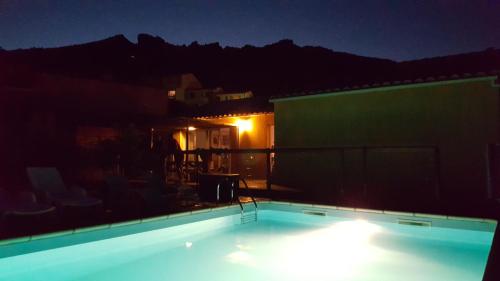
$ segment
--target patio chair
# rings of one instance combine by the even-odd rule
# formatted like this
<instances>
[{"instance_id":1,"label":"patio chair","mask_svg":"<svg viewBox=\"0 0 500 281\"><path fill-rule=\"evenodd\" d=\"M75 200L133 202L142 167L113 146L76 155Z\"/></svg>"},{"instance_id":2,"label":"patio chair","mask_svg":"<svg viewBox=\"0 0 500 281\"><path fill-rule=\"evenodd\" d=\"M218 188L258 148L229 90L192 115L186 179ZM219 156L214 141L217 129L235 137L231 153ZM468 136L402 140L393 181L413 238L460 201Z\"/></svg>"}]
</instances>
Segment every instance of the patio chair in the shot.
<instances>
[{"instance_id":1,"label":"patio chair","mask_svg":"<svg viewBox=\"0 0 500 281\"><path fill-rule=\"evenodd\" d=\"M54 221L56 208L53 206L37 202L35 195L31 192L24 191L13 194L8 192L4 189L0 189L0 215L1 221L0 225L6 225L10 226L2 229L8 229L12 232L13 228L18 229L22 228L23 229L32 228L36 229L45 227Z\"/></svg>"},{"instance_id":2,"label":"patio chair","mask_svg":"<svg viewBox=\"0 0 500 281\"><path fill-rule=\"evenodd\" d=\"M35 215L40 215L48 213L55 211L55 207L53 206L37 202L35 195L31 192L24 191L17 194L13 195L9 193L3 189L0 189L0 212L3 216L8 215L30 216Z\"/></svg>"},{"instance_id":3,"label":"patio chair","mask_svg":"<svg viewBox=\"0 0 500 281\"><path fill-rule=\"evenodd\" d=\"M78 187L67 188L62 179L57 169L53 167L28 167L27 170L28 176L35 191L41 193L48 204L53 204L57 207L67 208L99 208L102 204L102 200L88 196L86 190Z\"/></svg>"}]
</instances>

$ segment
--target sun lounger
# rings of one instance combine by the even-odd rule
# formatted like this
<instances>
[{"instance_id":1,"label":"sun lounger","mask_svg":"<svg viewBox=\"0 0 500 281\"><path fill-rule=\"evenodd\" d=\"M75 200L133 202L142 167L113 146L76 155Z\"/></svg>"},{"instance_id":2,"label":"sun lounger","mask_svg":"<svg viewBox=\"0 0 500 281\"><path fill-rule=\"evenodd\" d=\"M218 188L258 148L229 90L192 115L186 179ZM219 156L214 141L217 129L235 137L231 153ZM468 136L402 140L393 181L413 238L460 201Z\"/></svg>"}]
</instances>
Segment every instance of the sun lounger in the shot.
<instances>
[{"instance_id":1,"label":"sun lounger","mask_svg":"<svg viewBox=\"0 0 500 281\"><path fill-rule=\"evenodd\" d=\"M68 189L64 183L57 169L52 167L29 167L27 170L28 176L35 191L42 193L48 203L53 204L59 207L68 207L81 208L98 207L102 204L102 200L88 196L84 189L75 187Z\"/></svg>"},{"instance_id":2,"label":"sun lounger","mask_svg":"<svg viewBox=\"0 0 500 281\"><path fill-rule=\"evenodd\" d=\"M4 216L10 215L23 216L34 216L46 214L55 211L55 207L47 204L38 203L34 194L30 192L21 192L17 194L11 194L4 190L0 188L0 213Z\"/></svg>"},{"instance_id":3,"label":"sun lounger","mask_svg":"<svg viewBox=\"0 0 500 281\"><path fill-rule=\"evenodd\" d=\"M5 191L7 190L0 189L0 223L3 235L7 232L13 232L21 230L28 231L32 231L33 229L42 228L52 223L56 216L55 212L56 208L53 206L37 202L35 195L31 192L25 192L27 191L12 193Z\"/></svg>"}]
</instances>

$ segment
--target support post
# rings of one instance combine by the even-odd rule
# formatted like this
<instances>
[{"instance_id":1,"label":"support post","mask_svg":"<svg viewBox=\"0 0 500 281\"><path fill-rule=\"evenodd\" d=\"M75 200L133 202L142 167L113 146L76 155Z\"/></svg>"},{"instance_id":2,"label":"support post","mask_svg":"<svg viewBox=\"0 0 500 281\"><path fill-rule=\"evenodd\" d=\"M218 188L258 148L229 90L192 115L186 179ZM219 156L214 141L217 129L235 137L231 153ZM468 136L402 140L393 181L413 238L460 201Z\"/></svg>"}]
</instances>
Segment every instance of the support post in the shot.
<instances>
[{"instance_id":1,"label":"support post","mask_svg":"<svg viewBox=\"0 0 500 281\"><path fill-rule=\"evenodd\" d=\"M441 168L440 153L439 146L436 146L434 151L435 155L435 165L436 173L435 192L435 199L438 200L440 199L441 195Z\"/></svg>"},{"instance_id":2,"label":"support post","mask_svg":"<svg viewBox=\"0 0 500 281\"><path fill-rule=\"evenodd\" d=\"M185 145L184 162L184 171L188 172L188 167L189 153L188 155L189 147L189 122L187 122L186 125L186 132ZM182 176L186 176L188 175L184 175Z\"/></svg>"},{"instance_id":3,"label":"support post","mask_svg":"<svg viewBox=\"0 0 500 281\"><path fill-rule=\"evenodd\" d=\"M494 171L495 165L493 156L494 146L491 144L487 144L485 148L485 156L486 176L486 195L487 199L492 199L493 197L493 186L492 171Z\"/></svg>"},{"instance_id":4,"label":"support post","mask_svg":"<svg viewBox=\"0 0 500 281\"><path fill-rule=\"evenodd\" d=\"M271 157L271 151L272 150L268 149L266 151L266 187L268 192L270 193L271 189Z\"/></svg>"},{"instance_id":5,"label":"support post","mask_svg":"<svg viewBox=\"0 0 500 281\"><path fill-rule=\"evenodd\" d=\"M365 198L368 198L368 180L367 161L367 148L363 146L362 149L362 164L363 182L363 194Z\"/></svg>"},{"instance_id":6,"label":"support post","mask_svg":"<svg viewBox=\"0 0 500 281\"><path fill-rule=\"evenodd\" d=\"M345 150L344 148L340 148L340 162L341 160L340 167L340 191L342 198L345 194L345 154Z\"/></svg>"}]
</instances>

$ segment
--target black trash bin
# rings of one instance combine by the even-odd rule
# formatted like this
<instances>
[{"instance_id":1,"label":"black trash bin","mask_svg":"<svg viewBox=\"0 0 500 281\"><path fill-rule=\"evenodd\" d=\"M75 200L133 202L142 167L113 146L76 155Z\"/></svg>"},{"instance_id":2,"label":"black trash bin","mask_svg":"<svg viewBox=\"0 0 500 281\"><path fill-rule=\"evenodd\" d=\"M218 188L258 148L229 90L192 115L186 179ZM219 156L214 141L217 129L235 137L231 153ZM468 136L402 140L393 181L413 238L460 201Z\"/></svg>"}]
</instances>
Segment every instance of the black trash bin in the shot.
<instances>
[{"instance_id":1,"label":"black trash bin","mask_svg":"<svg viewBox=\"0 0 500 281\"><path fill-rule=\"evenodd\" d=\"M234 198L236 198L239 185L239 174L225 174L219 173L215 174L211 173L203 173L199 175L199 196L202 201L211 202L232 202Z\"/></svg>"}]
</instances>

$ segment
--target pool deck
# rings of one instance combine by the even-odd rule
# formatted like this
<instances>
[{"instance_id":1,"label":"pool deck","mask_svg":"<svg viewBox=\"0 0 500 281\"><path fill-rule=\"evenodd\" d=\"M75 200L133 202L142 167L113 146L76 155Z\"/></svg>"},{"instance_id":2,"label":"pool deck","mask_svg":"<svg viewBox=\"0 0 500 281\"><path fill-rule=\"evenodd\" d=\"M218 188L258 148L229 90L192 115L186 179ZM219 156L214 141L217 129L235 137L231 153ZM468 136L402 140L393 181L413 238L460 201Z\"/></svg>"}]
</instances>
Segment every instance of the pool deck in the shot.
<instances>
[{"instance_id":1,"label":"pool deck","mask_svg":"<svg viewBox=\"0 0 500 281\"><path fill-rule=\"evenodd\" d=\"M343 206L354 210L387 209L402 211L412 210L416 214L424 213L439 214L434 216L442 217L447 215L451 217L479 217L500 220L500 200L492 200L483 204L474 204L470 202L466 204L461 205L459 210L449 208L444 203L442 208L428 208L415 209L405 206L397 207L392 207L356 202L343 201L335 202L320 202L311 200L307 200L305 194L301 193L296 190L285 187L279 188L272 186L272 192L269 192L263 184L265 181L259 180L249 182L249 190L240 186L240 196L249 196L260 197L260 201L269 200L295 202L304 204L309 202L315 205L321 204ZM149 214L138 213L127 216L121 216L117 213L105 211L102 215L95 217L87 218L83 221L76 221L69 225L61 222L47 228L40 229L34 228L27 231L12 234L0 231L0 239L6 239L15 237L61 231L77 227L87 227L123 221L140 219L149 216L157 216L194 211L226 205L207 202L201 202L196 198L185 197L178 195L173 201L166 205L164 210Z\"/></svg>"}]
</instances>

